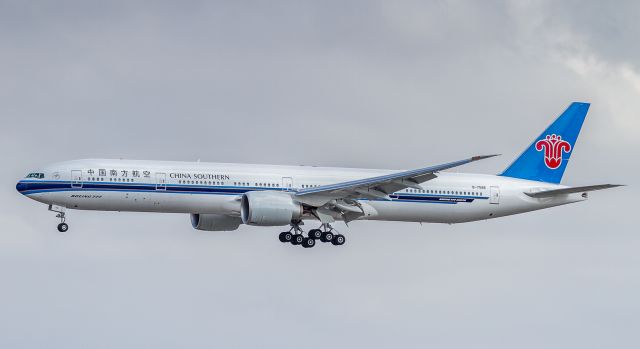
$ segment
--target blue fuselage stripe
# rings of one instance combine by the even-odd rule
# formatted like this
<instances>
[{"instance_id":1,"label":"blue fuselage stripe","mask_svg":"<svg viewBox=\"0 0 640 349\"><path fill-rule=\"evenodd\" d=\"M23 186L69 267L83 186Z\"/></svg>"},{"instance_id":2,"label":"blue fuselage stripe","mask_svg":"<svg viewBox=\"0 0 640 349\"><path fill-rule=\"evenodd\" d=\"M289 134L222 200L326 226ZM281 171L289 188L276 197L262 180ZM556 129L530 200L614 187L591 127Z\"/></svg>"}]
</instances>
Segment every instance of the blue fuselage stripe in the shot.
<instances>
[{"instance_id":1,"label":"blue fuselage stripe","mask_svg":"<svg viewBox=\"0 0 640 349\"><path fill-rule=\"evenodd\" d=\"M156 184L142 183L93 182L74 183L67 181L20 181L15 188L24 195L43 193L75 191L113 192L147 192L181 194L203 194L226 195L240 195L249 191L263 190L280 191L286 191L282 188L245 187L229 186L180 185L168 184L159 188ZM409 193L390 194L391 201L406 202L416 202L431 203L454 204L461 202L471 203L476 199L487 199L487 197L477 196L445 195Z\"/></svg>"}]
</instances>

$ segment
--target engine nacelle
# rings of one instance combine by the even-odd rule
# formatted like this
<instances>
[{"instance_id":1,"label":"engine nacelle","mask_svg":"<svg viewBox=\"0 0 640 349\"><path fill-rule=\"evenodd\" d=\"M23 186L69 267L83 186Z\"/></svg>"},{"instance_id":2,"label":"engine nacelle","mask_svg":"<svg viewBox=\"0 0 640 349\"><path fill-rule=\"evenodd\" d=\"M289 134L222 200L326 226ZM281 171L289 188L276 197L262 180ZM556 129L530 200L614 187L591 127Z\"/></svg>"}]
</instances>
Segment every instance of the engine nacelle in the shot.
<instances>
[{"instance_id":1,"label":"engine nacelle","mask_svg":"<svg viewBox=\"0 0 640 349\"><path fill-rule=\"evenodd\" d=\"M280 226L290 224L292 220L301 219L303 212L303 208L301 204L294 202L291 196L284 192L256 191L244 193L241 202L241 214L242 222L246 224L262 226Z\"/></svg>"},{"instance_id":2,"label":"engine nacelle","mask_svg":"<svg viewBox=\"0 0 640 349\"><path fill-rule=\"evenodd\" d=\"M237 229L242 222L241 217L236 217L224 215L214 214L191 214L191 223L193 227L198 230L213 231L232 231Z\"/></svg>"}]
</instances>

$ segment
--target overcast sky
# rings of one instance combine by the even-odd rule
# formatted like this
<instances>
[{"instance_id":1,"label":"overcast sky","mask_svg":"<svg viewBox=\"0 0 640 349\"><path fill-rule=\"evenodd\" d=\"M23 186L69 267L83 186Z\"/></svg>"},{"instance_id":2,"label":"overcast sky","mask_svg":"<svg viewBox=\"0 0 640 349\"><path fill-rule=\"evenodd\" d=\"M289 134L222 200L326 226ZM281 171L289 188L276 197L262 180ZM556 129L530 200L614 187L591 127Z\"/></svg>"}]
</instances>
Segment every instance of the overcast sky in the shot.
<instances>
[{"instance_id":1,"label":"overcast sky","mask_svg":"<svg viewBox=\"0 0 640 349\"><path fill-rule=\"evenodd\" d=\"M640 344L640 241L636 219L640 142L640 45L639 2L565 1L294 1L290 2L198 1L0 1L0 147L4 164L0 176L0 347L7 348L363 347L456 348L637 348ZM399 169L415 168L484 153L504 154L458 170L485 173L499 173L573 100L593 103L562 183L572 185L623 183L631 186L592 194L588 202L496 220L457 225L363 222L336 226L348 236L343 247L321 245L309 250L279 243L276 228L244 227L235 232L201 232L191 229L188 215L115 213L69 211L70 233L57 234L55 215L15 191L15 182L31 169L57 161L91 157L320 165Z\"/></svg>"}]
</instances>

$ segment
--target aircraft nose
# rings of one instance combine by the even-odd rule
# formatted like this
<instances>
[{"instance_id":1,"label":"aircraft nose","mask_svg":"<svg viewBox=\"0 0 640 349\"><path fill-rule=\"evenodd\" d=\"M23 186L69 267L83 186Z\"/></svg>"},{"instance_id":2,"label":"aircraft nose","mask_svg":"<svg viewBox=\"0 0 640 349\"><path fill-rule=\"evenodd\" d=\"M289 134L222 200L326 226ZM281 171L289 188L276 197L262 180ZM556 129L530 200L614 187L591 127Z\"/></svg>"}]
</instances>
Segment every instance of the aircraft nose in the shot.
<instances>
[{"instance_id":1,"label":"aircraft nose","mask_svg":"<svg viewBox=\"0 0 640 349\"><path fill-rule=\"evenodd\" d=\"M22 194L24 194L25 191L28 190L28 183L27 183L20 181L16 184L16 190Z\"/></svg>"}]
</instances>

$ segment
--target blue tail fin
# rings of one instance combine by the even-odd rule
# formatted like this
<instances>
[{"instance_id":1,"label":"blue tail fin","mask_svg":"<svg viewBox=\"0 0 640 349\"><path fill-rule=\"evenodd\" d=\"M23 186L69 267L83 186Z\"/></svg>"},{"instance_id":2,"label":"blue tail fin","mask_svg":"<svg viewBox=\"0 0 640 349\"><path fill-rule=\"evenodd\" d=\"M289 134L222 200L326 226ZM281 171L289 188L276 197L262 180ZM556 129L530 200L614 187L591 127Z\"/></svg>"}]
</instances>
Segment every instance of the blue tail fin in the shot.
<instances>
[{"instance_id":1,"label":"blue tail fin","mask_svg":"<svg viewBox=\"0 0 640 349\"><path fill-rule=\"evenodd\" d=\"M501 175L511 177L553 183L560 183L588 110L591 104L574 102L538 137L523 152Z\"/></svg>"}]
</instances>

